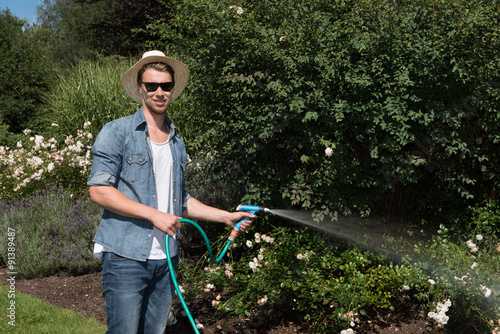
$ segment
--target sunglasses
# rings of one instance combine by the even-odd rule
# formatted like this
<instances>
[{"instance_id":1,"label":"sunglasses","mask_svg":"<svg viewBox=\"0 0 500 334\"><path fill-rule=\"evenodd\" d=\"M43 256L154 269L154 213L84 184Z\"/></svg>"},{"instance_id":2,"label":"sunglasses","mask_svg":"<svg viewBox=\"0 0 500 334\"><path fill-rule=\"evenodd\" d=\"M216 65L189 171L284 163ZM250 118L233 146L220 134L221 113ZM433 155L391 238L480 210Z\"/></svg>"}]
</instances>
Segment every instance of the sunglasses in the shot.
<instances>
[{"instance_id":1,"label":"sunglasses","mask_svg":"<svg viewBox=\"0 0 500 334\"><path fill-rule=\"evenodd\" d=\"M169 92L173 89L174 85L174 82L165 82L161 83L149 82L138 81L142 84L144 84L145 87L148 92L155 92L158 88L159 86L165 92Z\"/></svg>"}]
</instances>

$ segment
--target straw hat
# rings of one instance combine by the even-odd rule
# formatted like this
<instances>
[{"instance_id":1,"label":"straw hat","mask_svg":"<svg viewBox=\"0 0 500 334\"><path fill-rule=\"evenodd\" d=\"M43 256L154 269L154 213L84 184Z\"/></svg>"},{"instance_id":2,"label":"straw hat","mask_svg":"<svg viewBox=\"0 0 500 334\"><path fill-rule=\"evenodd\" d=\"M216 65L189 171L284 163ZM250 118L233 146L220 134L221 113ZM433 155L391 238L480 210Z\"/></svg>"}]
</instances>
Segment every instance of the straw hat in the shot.
<instances>
[{"instance_id":1,"label":"straw hat","mask_svg":"<svg viewBox=\"0 0 500 334\"><path fill-rule=\"evenodd\" d=\"M142 104L142 98L138 91L137 85L138 81L138 72L145 64L159 62L166 63L173 68L175 75L174 79L175 81L175 85L172 92L172 101L176 99L182 92L186 86L189 76L189 70L183 63L170 57L166 57L163 52L155 50L144 53L142 59L140 60L127 71L122 78L122 85L127 94L137 103Z\"/></svg>"}]
</instances>

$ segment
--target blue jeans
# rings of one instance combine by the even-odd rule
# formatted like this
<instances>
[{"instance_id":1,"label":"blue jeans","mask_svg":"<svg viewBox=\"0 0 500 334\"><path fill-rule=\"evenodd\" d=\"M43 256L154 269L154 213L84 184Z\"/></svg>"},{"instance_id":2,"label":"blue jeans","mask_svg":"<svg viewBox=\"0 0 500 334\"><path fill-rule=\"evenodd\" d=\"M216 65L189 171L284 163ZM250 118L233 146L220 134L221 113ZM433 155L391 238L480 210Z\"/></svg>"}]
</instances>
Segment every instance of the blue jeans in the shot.
<instances>
[{"instance_id":1,"label":"blue jeans","mask_svg":"<svg viewBox=\"0 0 500 334\"><path fill-rule=\"evenodd\" d=\"M175 290L170 275L167 260L148 260L144 262L128 259L107 251L103 256L103 263L102 278L108 329L107 334L163 334L165 329ZM177 274L178 257L172 257L172 263Z\"/></svg>"}]
</instances>

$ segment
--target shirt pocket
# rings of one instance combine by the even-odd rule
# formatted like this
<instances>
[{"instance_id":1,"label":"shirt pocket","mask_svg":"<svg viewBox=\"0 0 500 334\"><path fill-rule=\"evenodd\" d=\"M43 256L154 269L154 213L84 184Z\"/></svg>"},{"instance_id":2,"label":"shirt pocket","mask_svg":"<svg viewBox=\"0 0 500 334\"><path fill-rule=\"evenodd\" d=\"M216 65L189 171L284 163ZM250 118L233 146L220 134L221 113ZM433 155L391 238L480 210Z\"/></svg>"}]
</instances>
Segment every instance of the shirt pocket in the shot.
<instances>
[{"instance_id":1,"label":"shirt pocket","mask_svg":"<svg viewBox=\"0 0 500 334\"><path fill-rule=\"evenodd\" d=\"M146 155L140 154L132 154L130 153L125 155L125 162L123 165L123 172L121 178L128 181L132 183L145 181L147 179L148 169L148 159Z\"/></svg>"}]
</instances>

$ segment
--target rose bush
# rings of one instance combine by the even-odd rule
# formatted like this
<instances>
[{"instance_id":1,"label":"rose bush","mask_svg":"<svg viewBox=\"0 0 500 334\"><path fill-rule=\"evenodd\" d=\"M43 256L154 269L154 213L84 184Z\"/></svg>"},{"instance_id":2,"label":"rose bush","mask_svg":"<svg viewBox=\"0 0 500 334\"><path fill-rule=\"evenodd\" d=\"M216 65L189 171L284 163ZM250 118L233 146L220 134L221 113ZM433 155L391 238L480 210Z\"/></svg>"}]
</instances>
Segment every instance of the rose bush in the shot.
<instances>
[{"instance_id":1,"label":"rose bush","mask_svg":"<svg viewBox=\"0 0 500 334\"><path fill-rule=\"evenodd\" d=\"M84 188L91 167L92 161L90 148L93 142L93 135L89 131L90 123L83 124L83 130L78 130L76 134L67 136L63 142L58 142L55 136L47 140L41 135L34 134L28 129L23 131L25 139L18 142L15 148L0 146L0 167L3 171L0 175L0 199L5 198L23 197L38 190L44 190L47 183L60 184L67 188L73 188L79 191ZM58 124L52 124L54 135L57 130Z\"/></svg>"},{"instance_id":2,"label":"rose bush","mask_svg":"<svg viewBox=\"0 0 500 334\"><path fill-rule=\"evenodd\" d=\"M368 215L373 212L411 217L459 216L466 208L495 193L500 183L498 146L499 116L500 31L499 4L495 2L462 0L450 2L372 0L352 2L338 1L239 1L236 6L232 1L177 0L166 5L172 19L150 23L148 27L153 45L165 45L169 54L175 55L186 62L192 74L187 93L195 101L185 126L195 132L196 146L190 139L192 152L211 152L219 162L213 166L214 179L222 179L231 174L232 187L246 190L244 201L278 207L291 204L316 211L315 219L352 212Z\"/></svg>"}]
</instances>

